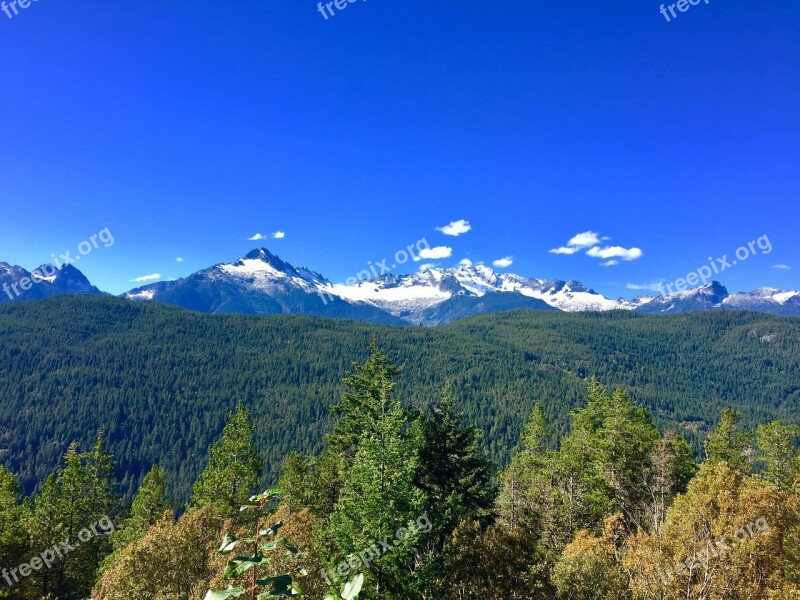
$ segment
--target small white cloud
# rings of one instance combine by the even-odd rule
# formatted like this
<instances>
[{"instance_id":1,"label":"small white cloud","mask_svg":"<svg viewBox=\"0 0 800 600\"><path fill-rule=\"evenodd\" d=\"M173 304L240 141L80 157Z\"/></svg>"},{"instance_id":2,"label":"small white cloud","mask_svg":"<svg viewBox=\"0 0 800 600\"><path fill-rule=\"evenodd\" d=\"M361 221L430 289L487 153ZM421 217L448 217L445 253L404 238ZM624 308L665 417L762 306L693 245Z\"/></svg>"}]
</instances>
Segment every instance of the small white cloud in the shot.
<instances>
[{"instance_id":1,"label":"small white cloud","mask_svg":"<svg viewBox=\"0 0 800 600\"><path fill-rule=\"evenodd\" d=\"M448 258L452 255L452 248L445 246L438 246L440 247L428 248L424 248L420 251L418 256L413 259L418 262L423 259L432 259L434 260Z\"/></svg>"},{"instance_id":2,"label":"small white cloud","mask_svg":"<svg viewBox=\"0 0 800 600\"><path fill-rule=\"evenodd\" d=\"M136 283L139 283L157 280L161 278L161 274L154 274L146 275L137 277L129 281Z\"/></svg>"},{"instance_id":3,"label":"small white cloud","mask_svg":"<svg viewBox=\"0 0 800 600\"><path fill-rule=\"evenodd\" d=\"M598 233L591 231L586 231L575 235L568 241L566 246L564 246L550 250L549 252L555 254L568 255L572 255L583 249L597 245L602 241ZM601 238L605 239L609 238Z\"/></svg>"},{"instance_id":4,"label":"small white cloud","mask_svg":"<svg viewBox=\"0 0 800 600\"><path fill-rule=\"evenodd\" d=\"M619 263L617 260L613 259L605 262L601 263L601 266L607 267L614 266L618 265Z\"/></svg>"},{"instance_id":5,"label":"small white cloud","mask_svg":"<svg viewBox=\"0 0 800 600\"><path fill-rule=\"evenodd\" d=\"M419 270L420 272L424 272L429 270L432 269L438 265L435 263L425 263L421 265L420 264Z\"/></svg>"},{"instance_id":6,"label":"small white cloud","mask_svg":"<svg viewBox=\"0 0 800 600\"><path fill-rule=\"evenodd\" d=\"M560 247L558 248L552 249L548 252L555 254L568 255L572 255L580 251L582 249L579 247Z\"/></svg>"},{"instance_id":7,"label":"small white cloud","mask_svg":"<svg viewBox=\"0 0 800 600\"><path fill-rule=\"evenodd\" d=\"M458 236L466 233L471 230L471 224L466 220L463 219L451 222L447 225L441 227L437 227L436 230L441 232L446 235L453 236Z\"/></svg>"},{"instance_id":8,"label":"small white cloud","mask_svg":"<svg viewBox=\"0 0 800 600\"><path fill-rule=\"evenodd\" d=\"M629 283L625 286L630 290L639 291L644 291L661 292L663 288L663 283L657 282L658 283L638 284Z\"/></svg>"},{"instance_id":9,"label":"small white cloud","mask_svg":"<svg viewBox=\"0 0 800 600\"><path fill-rule=\"evenodd\" d=\"M275 239L284 239L285 237L285 232L281 231L277 231L272 234L272 238Z\"/></svg>"},{"instance_id":10,"label":"small white cloud","mask_svg":"<svg viewBox=\"0 0 800 600\"><path fill-rule=\"evenodd\" d=\"M606 260L608 259L619 258L625 261L632 261L642 257L643 253L641 249L636 247L628 249L618 246L607 246L603 248L597 247L590 248L586 253L588 256Z\"/></svg>"},{"instance_id":11,"label":"small white cloud","mask_svg":"<svg viewBox=\"0 0 800 600\"><path fill-rule=\"evenodd\" d=\"M513 263L513 257L509 256L493 261L493 266L500 268L505 268L510 267Z\"/></svg>"},{"instance_id":12,"label":"small white cloud","mask_svg":"<svg viewBox=\"0 0 800 600\"><path fill-rule=\"evenodd\" d=\"M175 262L182 263L184 262L184 258L182 257L177 257Z\"/></svg>"},{"instance_id":13,"label":"small white cloud","mask_svg":"<svg viewBox=\"0 0 800 600\"><path fill-rule=\"evenodd\" d=\"M266 239L266 236L260 233L257 233L251 237L248 238L249 241L260 241Z\"/></svg>"},{"instance_id":14,"label":"small white cloud","mask_svg":"<svg viewBox=\"0 0 800 600\"><path fill-rule=\"evenodd\" d=\"M571 247L586 248L597 245L600 243L599 233L588 231L576 235L567 242L567 246Z\"/></svg>"},{"instance_id":15,"label":"small white cloud","mask_svg":"<svg viewBox=\"0 0 800 600\"><path fill-rule=\"evenodd\" d=\"M792 269L793 268L789 265L783 264L777 264L773 266L774 269L781 270L785 270L787 271Z\"/></svg>"},{"instance_id":16,"label":"small white cloud","mask_svg":"<svg viewBox=\"0 0 800 600\"><path fill-rule=\"evenodd\" d=\"M465 258L460 261L459 261L458 265L462 267L470 267L474 264L473 263L470 259Z\"/></svg>"}]
</instances>

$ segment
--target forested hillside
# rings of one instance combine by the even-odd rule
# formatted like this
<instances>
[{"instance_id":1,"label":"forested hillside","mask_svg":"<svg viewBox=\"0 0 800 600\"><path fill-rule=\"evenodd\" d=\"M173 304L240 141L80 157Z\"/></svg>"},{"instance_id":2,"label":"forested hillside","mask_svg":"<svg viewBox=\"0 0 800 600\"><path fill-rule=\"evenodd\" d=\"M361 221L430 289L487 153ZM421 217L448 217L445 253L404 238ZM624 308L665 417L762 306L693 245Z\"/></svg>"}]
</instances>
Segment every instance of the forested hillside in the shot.
<instances>
[{"instance_id":1,"label":"forested hillside","mask_svg":"<svg viewBox=\"0 0 800 600\"><path fill-rule=\"evenodd\" d=\"M108 449L115 457L123 493L129 497L154 462L164 468L170 500L184 502L232 408L241 401L253 414L256 443L265 460L264 483L274 480L286 455L294 449L306 455L319 452L333 421L328 409L339 397L342 373L366 356L372 335L403 370L397 393L408 405L427 406L438 397L444 382L452 382L457 404L483 433L482 442L491 458L505 464L535 403L540 403L551 422L550 445L568 431L568 413L585 398L586 379L595 375L605 385L625 388L636 402L651 409L657 424L676 428L699 450L701 437L729 405L740 410L748 427L776 419L795 423L800 413L800 320L731 311L659 317L619 313L576 314L524 311L480 316L435 329L389 327L309 317L208 316L156 304L138 304L108 297L62 297L1 307L0 313L0 462L16 472L28 492L57 466L73 439L86 448L104 427Z\"/></svg>"}]
</instances>

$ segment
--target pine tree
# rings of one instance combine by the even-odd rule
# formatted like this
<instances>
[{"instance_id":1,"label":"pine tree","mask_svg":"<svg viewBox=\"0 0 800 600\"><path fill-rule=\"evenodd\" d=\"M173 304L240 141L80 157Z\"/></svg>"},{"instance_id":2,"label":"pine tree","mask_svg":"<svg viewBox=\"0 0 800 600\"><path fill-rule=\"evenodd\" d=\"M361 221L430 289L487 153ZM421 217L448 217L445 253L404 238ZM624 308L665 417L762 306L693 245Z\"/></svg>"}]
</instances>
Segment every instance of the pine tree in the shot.
<instances>
[{"instance_id":1,"label":"pine tree","mask_svg":"<svg viewBox=\"0 0 800 600\"><path fill-rule=\"evenodd\" d=\"M414 558L423 533L410 527L424 512L425 495L413 485L418 467L418 440L411 434L406 413L397 402L387 403L381 416L361 439L351 467L347 470L343 487L326 532L339 549L339 560L371 548L380 539L394 540L397 531L405 526L411 533L405 540L396 540L390 551L384 552L372 562L365 586L364 597L379 599L406 599L415 585L413 578L415 569Z\"/></svg>"},{"instance_id":2,"label":"pine tree","mask_svg":"<svg viewBox=\"0 0 800 600\"><path fill-rule=\"evenodd\" d=\"M362 365L356 365L356 374L348 375L344 381L348 388L335 410L340 415L330 439L332 452L341 456L340 471L342 486L326 529L326 536L333 541L337 550L334 561L362 552L387 537L392 540L399 528L407 528L424 514L424 494L414 486L418 469L421 432L411 424L407 413L393 396L394 378L400 371L378 347L373 339L370 358ZM415 555L423 534L415 528L405 540L397 540L390 551L379 553L365 570L366 580L363 598L406 598L415 584Z\"/></svg>"},{"instance_id":3,"label":"pine tree","mask_svg":"<svg viewBox=\"0 0 800 600\"><path fill-rule=\"evenodd\" d=\"M342 395L338 404L332 406L332 412L338 416L333 431L328 437L329 446L335 451L340 452L350 461L354 455L365 429L375 424L380 418L386 401L392 397L395 384L394 380L400 372L400 368L389 360L387 354L380 349L374 337L370 346L370 357L362 364L354 363L354 372L349 373L344 377L343 382L347 389Z\"/></svg>"},{"instance_id":4,"label":"pine tree","mask_svg":"<svg viewBox=\"0 0 800 600\"><path fill-rule=\"evenodd\" d=\"M223 519L237 516L241 507L247 503L252 491L256 488L262 471L263 463L253 443L254 428L250 420L248 411L240 404L229 416L229 422L224 429L220 439L212 446L210 459L206 467L194 485L192 505L197 508L212 506L217 517Z\"/></svg>"},{"instance_id":5,"label":"pine tree","mask_svg":"<svg viewBox=\"0 0 800 600\"><path fill-rule=\"evenodd\" d=\"M750 452L753 441L753 434L740 428L741 414L733 409L726 409L717 427L708 434L705 444L705 449L707 457L707 461L711 463L725 461L732 467L743 473L751 472Z\"/></svg>"},{"instance_id":6,"label":"pine tree","mask_svg":"<svg viewBox=\"0 0 800 600\"><path fill-rule=\"evenodd\" d=\"M281 476L277 487L281 490L283 503L286 505L290 515L309 506L309 492L308 487L311 477L308 463L296 452L291 452L283 464Z\"/></svg>"},{"instance_id":7,"label":"pine tree","mask_svg":"<svg viewBox=\"0 0 800 600\"><path fill-rule=\"evenodd\" d=\"M462 520L470 518L486 520L491 510L494 498L491 467L479 447L480 432L474 427L463 427L464 415L456 410L452 392L449 387L444 389L440 401L421 417L422 444L419 455L420 467L416 476L415 487L424 492L426 514L430 515L434 529L424 537L422 586L429 591L441 567L446 541Z\"/></svg>"},{"instance_id":8,"label":"pine tree","mask_svg":"<svg viewBox=\"0 0 800 600\"><path fill-rule=\"evenodd\" d=\"M420 451L420 468L415 485L425 493L427 510L434 520L434 531L431 535L436 541L433 551L442 550L445 540L462 520L472 517L485 517L490 511L494 498L491 467L479 447L480 432L476 427L463 427L464 415L456 410L452 391L446 387L440 399L421 420L422 444Z\"/></svg>"},{"instance_id":9,"label":"pine tree","mask_svg":"<svg viewBox=\"0 0 800 600\"><path fill-rule=\"evenodd\" d=\"M70 600L86 597L94 584L97 571L103 559L110 550L108 535L113 529L112 516L117 504L114 493L113 470L113 458L103 450L103 435L100 431L91 451L84 454L78 453L78 443L71 444L64 458L64 466L47 479L39 496L35 499L31 527L35 546L45 548L66 543L70 546L56 556L50 569L44 569L31 577L37 582L43 598L53 591L60 600Z\"/></svg>"},{"instance_id":10,"label":"pine tree","mask_svg":"<svg viewBox=\"0 0 800 600\"><path fill-rule=\"evenodd\" d=\"M111 537L111 541L116 554L135 540L140 539L150 527L163 519L165 512L170 510L165 493L165 480L163 471L155 464L142 480L139 490L132 504L130 515L114 533Z\"/></svg>"},{"instance_id":11,"label":"pine tree","mask_svg":"<svg viewBox=\"0 0 800 600\"><path fill-rule=\"evenodd\" d=\"M27 521L29 517L29 506L22 501L17 477L0 465L0 568L8 567L19 564L27 560L30 542L27 526ZM0 580L0 598L13 598L15 593L19 592L19 585L8 572L4 571ZM16 590L9 588L13 586Z\"/></svg>"},{"instance_id":12,"label":"pine tree","mask_svg":"<svg viewBox=\"0 0 800 600\"><path fill-rule=\"evenodd\" d=\"M763 477L783 491L791 490L795 480L800 474L800 450L797 445L800 440L800 428L796 425L785 425L778 420L770 424L758 426L755 434L757 442L758 458L763 467Z\"/></svg>"}]
</instances>

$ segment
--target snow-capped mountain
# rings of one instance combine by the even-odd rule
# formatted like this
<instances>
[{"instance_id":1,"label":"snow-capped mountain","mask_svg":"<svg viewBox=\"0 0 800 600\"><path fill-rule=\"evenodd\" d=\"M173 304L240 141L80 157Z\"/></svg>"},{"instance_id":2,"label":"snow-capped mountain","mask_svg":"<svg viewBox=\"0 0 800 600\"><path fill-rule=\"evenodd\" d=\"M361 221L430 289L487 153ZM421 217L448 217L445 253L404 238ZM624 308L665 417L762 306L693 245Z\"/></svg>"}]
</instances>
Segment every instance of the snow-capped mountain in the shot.
<instances>
[{"instance_id":1,"label":"snow-capped mountain","mask_svg":"<svg viewBox=\"0 0 800 600\"><path fill-rule=\"evenodd\" d=\"M326 289L327 292L352 302L372 304L394 315L416 322L425 320L420 318L425 311L455 297L481 297L487 294L500 293L517 294L543 303L548 307L570 312L587 311L601 311L619 309L634 309L639 304L622 299L614 300L608 299L578 282L527 278L512 274L499 274L487 266L480 265L472 267L463 266L452 269L432 269L424 272L405 275L385 275L369 281L363 281L350 285L334 285Z\"/></svg>"},{"instance_id":2,"label":"snow-capped mountain","mask_svg":"<svg viewBox=\"0 0 800 600\"><path fill-rule=\"evenodd\" d=\"M58 295L73 294L102 294L100 290L93 286L79 270L70 265L63 266L60 270L50 265L42 265L30 273L21 267L0 262L0 304L11 302L15 300L25 300L40 299ZM25 291L24 287L30 288Z\"/></svg>"},{"instance_id":3,"label":"snow-capped mountain","mask_svg":"<svg viewBox=\"0 0 800 600\"><path fill-rule=\"evenodd\" d=\"M726 298L723 302L725 308L765 312L789 316L800 316L800 291L786 291L775 288L757 288L751 292L741 292L735 293Z\"/></svg>"},{"instance_id":4,"label":"snow-capped mountain","mask_svg":"<svg viewBox=\"0 0 800 600\"><path fill-rule=\"evenodd\" d=\"M264 249L259 249L232 263L216 265L178 281L151 284L124 294L129 299L162 301L205 312L270 314L283 312L345 317L375 322L438 325L476 314L523 308L538 310L557 310L569 312L627 310L664 314L710 309L737 308L800 316L800 293L762 290L730 296L724 287L716 281L701 288L660 297L640 296L632 300L607 298L579 282L530 278L512 274L501 274L484 265L437 268L409 274L389 274L348 285L334 283L318 273L305 268L297 268Z\"/></svg>"},{"instance_id":5,"label":"snow-capped mountain","mask_svg":"<svg viewBox=\"0 0 800 600\"><path fill-rule=\"evenodd\" d=\"M729 297L728 291L721 283L713 281L701 287L656 297L636 309L640 312L651 314L663 314L678 313L723 308L723 301Z\"/></svg>"},{"instance_id":6,"label":"snow-capped mountain","mask_svg":"<svg viewBox=\"0 0 800 600\"><path fill-rule=\"evenodd\" d=\"M704 286L655 298L639 308L640 312L655 314L665 314L714 309L731 309L770 313L788 316L800 316L800 291L786 291L774 288L759 288L750 292L738 292L731 295L724 286L717 282L712 282Z\"/></svg>"},{"instance_id":7,"label":"snow-capped mountain","mask_svg":"<svg viewBox=\"0 0 800 600\"><path fill-rule=\"evenodd\" d=\"M306 314L387 324L439 325L477 314L517 309L556 310L567 312L629 310L652 314L668 314L702 310L737 309L800 317L800 292L766 288L730 294L722 284L715 282L690 290L657 297L641 296L632 300L607 298L579 282L531 278L496 272L485 265L439 268L408 274L389 274L350 285L336 284L315 271L294 266L263 248L254 250L239 260L215 265L178 280L154 283L126 292L122 297L136 301L159 301L206 313L279 314ZM34 276L23 268L0 263L0 303L41 298L62 294L101 294L81 272L69 265L58 271L37 269L43 276L25 292L19 282ZM12 287L16 284L21 293L17 297Z\"/></svg>"},{"instance_id":8,"label":"snow-capped mountain","mask_svg":"<svg viewBox=\"0 0 800 600\"><path fill-rule=\"evenodd\" d=\"M378 308L365 304L354 304L337 297L324 295L324 291L332 287L331 283L321 275L305 268L297 268L264 249L257 249L233 263L218 264L176 281L156 283L137 288L126 293L123 297L133 300L151 300L163 302L206 313L274 314L289 313L345 318L382 323L399 324L403 322Z\"/></svg>"}]
</instances>

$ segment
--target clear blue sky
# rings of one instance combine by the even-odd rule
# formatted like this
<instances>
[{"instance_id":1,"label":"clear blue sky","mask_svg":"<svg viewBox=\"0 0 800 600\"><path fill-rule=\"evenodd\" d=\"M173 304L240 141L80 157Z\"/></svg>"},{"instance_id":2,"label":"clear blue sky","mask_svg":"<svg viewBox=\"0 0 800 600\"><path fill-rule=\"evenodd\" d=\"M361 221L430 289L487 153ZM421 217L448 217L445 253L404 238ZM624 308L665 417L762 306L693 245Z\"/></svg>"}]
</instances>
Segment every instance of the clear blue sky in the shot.
<instances>
[{"instance_id":1,"label":"clear blue sky","mask_svg":"<svg viewBox=\"0 0 800 600\"><path fill-rule=\"evenodd\" d=\"M313 0L123 2L37 0L12 19L0 17L0 259L32 269L108 226L117 242L84 258L78 266L98 287L116 293L135 287L131 279L154 272L173 279L264 245L296 265L307 265L339 281L421 238L454 249L441 265L513 257L509 271L530 276L578 279L608 296L633 295L627 285L675 279L766 233L773 253L754 256L719 277L733 291L764 285L800 289L800 4L795 0L704 0L667 24L656 0L545 2L538 0L487 2L359 0L325 21ZM642 249L643 257L608 267L581 251L568 255L548 252L587 230L609 238L600 245ZM434 229L461 218L470 221L471 231L456 238ZM283 240L247 241L251 235L285 231Z\"/></svg>"}]
</instances>

